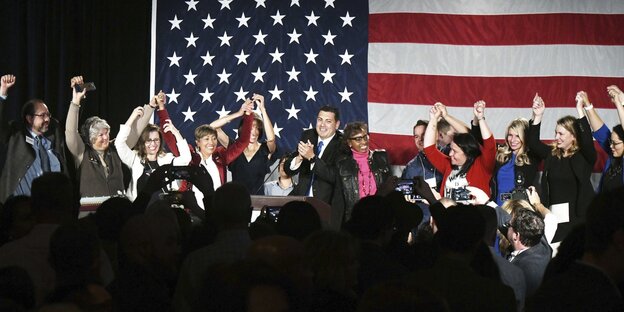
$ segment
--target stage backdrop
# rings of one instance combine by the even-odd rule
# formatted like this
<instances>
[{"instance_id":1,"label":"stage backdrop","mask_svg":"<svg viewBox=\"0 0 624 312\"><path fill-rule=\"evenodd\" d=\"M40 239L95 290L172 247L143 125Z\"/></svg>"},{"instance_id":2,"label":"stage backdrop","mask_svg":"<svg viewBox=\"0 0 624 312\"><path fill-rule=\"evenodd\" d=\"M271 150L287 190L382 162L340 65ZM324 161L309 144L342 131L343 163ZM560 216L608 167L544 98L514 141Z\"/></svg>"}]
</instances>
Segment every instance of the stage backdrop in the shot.
<instances>
[{"instance_id":1,"label":"stage backdrop","mask_svg":"<svg viewBox=\"0 0 624 312\"><path fill-rule=\"evenodd\" d=\"M341 129L347 122L360 120L369 122L372 148L387 148L394 164L403 165L415 154L411 129L418 119L428 119L428 108L437 100L449 106L449 112L467 122L472 118L472 103L481 99L487 102L486 118L496 137L502 139L506 126L514 117L530 118L532 99L537 92L544 98L547 108L543 124L542 139L553 139L555 121L565 114L576 115L574 98L577 91L585 90L607 124L613 126L619 122L606 93L606 86L613 84L624 86L624 2L616 0L594 1L512 1L316 0L184 0L152 1L152 91L164 90L169 96L168 110L175 123L191 142L194 128L240 108L243 99L255 92L265 95L267 109L274 125L280 150L289 152L295 149L301 130L313 127L319 107L327 104L337 106L341 113ZM234 137L236 124L225 129Z\"/></svg>"}]
</instances>

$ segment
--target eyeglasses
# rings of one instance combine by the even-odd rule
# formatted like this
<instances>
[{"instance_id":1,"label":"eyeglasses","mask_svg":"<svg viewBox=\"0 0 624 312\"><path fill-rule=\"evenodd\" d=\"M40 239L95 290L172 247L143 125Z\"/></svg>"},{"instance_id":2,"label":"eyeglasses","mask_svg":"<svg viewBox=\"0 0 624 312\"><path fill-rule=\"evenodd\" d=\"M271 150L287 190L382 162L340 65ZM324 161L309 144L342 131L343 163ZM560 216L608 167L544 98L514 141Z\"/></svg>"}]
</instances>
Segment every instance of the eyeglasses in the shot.
<instances>
[{"instance_id":1,"label":"eyeglasses","mask_svg":"<svg viewBox=\"0 0 624 312\"><path fill-rule=\"evenodd\" d=\"M44 118L51 118L51 114L48 112L44 113L36 114L33 114L31 115L39 117Z\"/></svg>"},{"instance_id":2,"label":"eyeglasses","mask_svg":"<svg viewBox=\"0 0 624 312\"><path fill-rule=\"evenodd\" d=\"M624 141L614 142L615 141L610 141L609 145L612 146L616 146L620 144L624 143Z\"/></svg>"},{"instance_id":3,"label":"eyeglasses","mask_svg":"<svg viewBox=\"0 0 624 312\"><path fill-rule=\"evenodd\" d=\"M147 139L145 142L146 145L149 145L151 143L157 144L160 143L160 139L156 138L157 139Z\"/></svg>"},{"instance_id":4,"label":"eyeglasses","mask_svg":"<svg viewBox=\"0 0 624 312\"><path fill-rule=\"evenodd\" d=\"M367 134L365 135L356 137L352 137L348 139L353 140L359 143L364 142L369 140L369 135Z\"/></svg>"},{"instance_id":5,"label":"eyeglasses","mask_svg":"<svg viewBox=\"0 0 624 312\"><path fill-rule=\"evenodd\" d=\"M504 234L506 235L508 231L509 228L511 228L511 224L508 220L508 222L506 222L499 227L499 231Z\"/></svg>"}]
</instances>

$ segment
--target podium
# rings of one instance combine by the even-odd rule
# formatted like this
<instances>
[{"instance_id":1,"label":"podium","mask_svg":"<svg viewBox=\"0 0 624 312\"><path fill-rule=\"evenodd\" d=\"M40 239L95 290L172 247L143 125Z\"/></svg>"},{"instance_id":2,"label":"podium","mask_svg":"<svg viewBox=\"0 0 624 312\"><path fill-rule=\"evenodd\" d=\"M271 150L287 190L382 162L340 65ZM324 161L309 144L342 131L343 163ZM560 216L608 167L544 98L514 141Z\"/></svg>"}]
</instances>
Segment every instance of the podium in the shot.
<instances>
[{"instance_id":1,"label":"podium","mask_svg":"<svg viewBox=\"0 0 624 312\"><path fill-rule=\"evenodd\" d=\"M254 214L259 214L263 206L282 206L287 203L293 201L302 201L310 203L315 209L319 215L322 223L333 229L339 229L341 225L336 223L341 222L336 220L332 220L331 207L330 205L320 200L313 197L301 196L268 196L252 195L251 200Z\"/></svg>"}]
</instances>

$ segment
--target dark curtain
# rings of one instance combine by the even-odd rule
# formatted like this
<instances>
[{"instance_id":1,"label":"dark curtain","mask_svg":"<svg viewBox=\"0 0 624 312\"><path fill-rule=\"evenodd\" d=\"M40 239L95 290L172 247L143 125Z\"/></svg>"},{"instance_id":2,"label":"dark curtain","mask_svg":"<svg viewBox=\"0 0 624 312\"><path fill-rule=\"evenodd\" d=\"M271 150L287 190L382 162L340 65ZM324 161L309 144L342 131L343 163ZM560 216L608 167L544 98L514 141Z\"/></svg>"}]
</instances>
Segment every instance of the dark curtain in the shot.
<instances>
[{"instance_id":1,"label":"dark curtain","mask_svg":"<svg viewBox=\"0 0 624 312\"><path fill-rule=\"evenodd\" d=\"M97 115L109 121L113 135L117 133L119 124L124 122L134 107L146 103L149 98L149 76L151 0L0 0L0 75L11 73L17 76L17 83L9 92L7 112L12 118L18 119L21 105L31 98L42 98L52 113L64 125L68 106L71 99L70 77L83 74L85 81L93 81L98 89L88 94L82 106L81 121L92 115Z\"/></svg>"}]
</instances>

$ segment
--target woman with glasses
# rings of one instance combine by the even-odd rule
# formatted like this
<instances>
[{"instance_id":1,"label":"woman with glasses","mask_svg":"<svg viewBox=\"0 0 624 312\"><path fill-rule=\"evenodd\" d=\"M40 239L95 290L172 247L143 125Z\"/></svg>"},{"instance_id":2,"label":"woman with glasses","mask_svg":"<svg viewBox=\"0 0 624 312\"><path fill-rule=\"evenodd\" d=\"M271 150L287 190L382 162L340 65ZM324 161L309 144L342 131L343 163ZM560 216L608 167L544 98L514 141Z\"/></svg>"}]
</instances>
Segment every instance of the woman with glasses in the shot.
<instances>
[{"instance_id":1,"label":"woman with glasses","mask_svg":"<svg viewBox=\"0 0 624 312\"><path fill-rule=\"evenodd\" d=\"M612 190L624 186L624 174L622 168L622 157L624 153L624 130L621 125L624 120L624 93L616 85L607 87L607 91L618 113L620 124L614 126L612 131L607 127L594 109L585 92L579 92L579 96L585 109L585 113L593 130L593 136L603 149L609 156L604 168L599 187L600 192Z\"/></svg>"},{"instance_id":2,"label":"woman with glasses","mask_svg":"<svg viewBox=\"0 0 624 312\"><path fill-rule=\"evenodd\" d=\"M466 201L470 199L469 192L465 187L472 186L480 189L490 196L490 190L489 183L495 166L496 144L493 136L485 120L485 110L486 102L478 101L473 106L473 113L478 123L483 141L482 149L474 136L469 133L459 133L455 135L450 145L451 149L448 156L436 149L437 127L438 121L442 115L442 108L440 103L436 103L430 110L430 120L426 130L424 139L425 153L435 168L443 173L443 177L440 192L442 196L459 201Z\"/></svg>"},{"instance_id":3,"label":"woman with glasses","mask_svg":"<svg viewBox=\"0 0 624 312\"><path fill-rule=\"evenodd\" d=\"M343 135L342 154L337 161L338 178L340 179L339 187L341 187L344 201L344 215L343 222L347 222L350 218L353 207L358 200L364 197L376 194L391 176L390 166L387 155L386 150L370 150L369 143L369 137L367 124L362 122L351 122L345 127Z\"/></svg>"},{"instance_id":4,"label":"woman with glasses","mask_svg":"<svg viewBox=\"0 0 624 312\"><path fill-rule=\"evenodd\" d=\"M584 220L587 208L591 202L595 194L590 180L593 166L596 160L596 151L594 147L589 124L583 113L583 104L578 95L576 106L579 115L578 119L572 116L565 116L557 120L555 131L555 140L549 145L540 141L540 130L542 118L545 110L544 100L536 94L532 104L533 121L529 128L529 135L528 146L539 158L544 160L544 167L541 179L542 198L546 206L550 206L551 210L555 213L561 222L554 240L556 242L562 240L575 225Z\"/></svg>"},{"instance_id":5,"label":"woman with glasses","mask_svg":"<svg viewBox=\"0 0 624 312\"><path fill-rule=\"evenodd\" d=\"M165 123L163 127L165 133L170 133L175 137L177 148L181 155L176 157L171 153L165 153L163 146L163 134L158 126L153 124L148 124L142 131L139 137L138 141L134 147L128 145L127 140L131 127L144 113L143 107L137 107L133 111L125 124L121 125L120 130L114 143L121 160L132 171L132 178L126 194L129 199L134 201L139 191L144 187L151 173L161 165L168 164L172 164L176 166L183 166L187 165L191 159L191 154L186 141L175 127L170 120L160 120ZM157 98L164 101L164 93L161 92L152 99L153 104Z\"/></svg>"}]
</instances>

